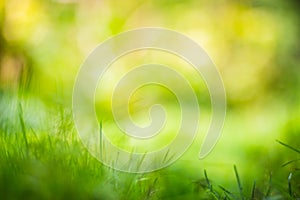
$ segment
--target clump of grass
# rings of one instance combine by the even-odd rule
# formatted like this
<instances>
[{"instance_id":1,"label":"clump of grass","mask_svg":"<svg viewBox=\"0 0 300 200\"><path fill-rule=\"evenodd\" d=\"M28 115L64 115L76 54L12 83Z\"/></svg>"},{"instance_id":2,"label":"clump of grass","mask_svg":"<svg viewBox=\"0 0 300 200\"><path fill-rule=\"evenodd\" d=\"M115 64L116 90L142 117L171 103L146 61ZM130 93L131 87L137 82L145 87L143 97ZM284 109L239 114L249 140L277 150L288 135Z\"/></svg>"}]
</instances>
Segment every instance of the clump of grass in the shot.
<instances>
[{"instance_id":1,"label":"clump of grass","mask_svg":"<svg viewBox=\"0 0 300 200\"><path fill-rule=\"evenodd\" d=\"M288 193L290 198L295 198L300 199L300 195L295 192L293 192L293 174L295 172L298 171L300 171L300 169L294 169L294 171L290 172L287 179L287 183ZM298 154L300 154L300 150L279 140L276 140L279 144L289 149ZM282 167L284 167L291 164L296 162L300 160L300 159L293 159L283 164ZM298 184L298 191L300 188L300 181ZM296 189L296 186L295 187Z\"/></svg>"},{"instance_id":2,"label":"clump of grass","mask_svg":"<svg viewBox=\"0 0 300 200\"><path fill-rule=\"evenodd\" d=\"M227 189L221 185L217 185L220 190L214 189L213 185L208 177L207 172L208 171L204 170L204 179L206 184L199 184L202 182L197 182L199 185L207 189L209 193L211 193L212 197L219 200L223 199L242 200L249 199L253 200L264 199L299 199L299 198L293 191L292 181L292 177L293 173L290 173L287 179L287 185L288 185L287 189L282 189L281 185L278 185L276 189L277 192L273 193L271 193L272 188L272 184L271 177L267 187L267 191L264 195L260 192L257 191L262 190L264 189L262 188L257 188L257 184L256 181L254 181L251 189L251 193L249 195L245 195L244 192L243 186L241 182L239 173L238 173L236 165L233 166L233 167L235 175L237 186L238 184L238 192L233 192Z\"/></svg>"}]
</instances>

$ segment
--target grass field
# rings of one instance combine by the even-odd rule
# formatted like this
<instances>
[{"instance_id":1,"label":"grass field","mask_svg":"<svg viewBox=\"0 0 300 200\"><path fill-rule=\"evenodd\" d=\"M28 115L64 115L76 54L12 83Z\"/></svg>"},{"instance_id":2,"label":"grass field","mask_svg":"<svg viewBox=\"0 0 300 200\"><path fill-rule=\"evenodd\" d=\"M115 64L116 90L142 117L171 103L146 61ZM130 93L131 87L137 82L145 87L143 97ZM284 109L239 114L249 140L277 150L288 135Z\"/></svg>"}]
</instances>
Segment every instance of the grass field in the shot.
<instances>
[{"instance_id":1,"label":"grass field","mask_svg":"<svg viewBox=\"0 0 300 200\"><path fill-rule=\"evenodd\" d=\"M70 109L56 106L46 108L34 102L35 107L30 107L32 99L23 99L19 97L7 96L1 99L1 109L6 115L1 115L0 176L0 191L1 199L292 199L299 198L300 172L296 161L289 163L279 163L280 161L269 161L278 164L271 167L258 162L254 163L255 159L239 162L236 166L234 163L222 165L222 161L215 161L219 165L212 164L209 155L207 163L184 157L168 168L151 173L141 174L131 174L116 171L103 165L89 154L82 144L73 125ZM299 150L281 142L269 141L274 143L278 152L282 152L290 157L299 158ZM257 173L247 172L247 170L258 170ZM267 154L262 156L266 159L270 159ZM215 159L213 154L211 159Z\"/></svg>"}]
</instances>

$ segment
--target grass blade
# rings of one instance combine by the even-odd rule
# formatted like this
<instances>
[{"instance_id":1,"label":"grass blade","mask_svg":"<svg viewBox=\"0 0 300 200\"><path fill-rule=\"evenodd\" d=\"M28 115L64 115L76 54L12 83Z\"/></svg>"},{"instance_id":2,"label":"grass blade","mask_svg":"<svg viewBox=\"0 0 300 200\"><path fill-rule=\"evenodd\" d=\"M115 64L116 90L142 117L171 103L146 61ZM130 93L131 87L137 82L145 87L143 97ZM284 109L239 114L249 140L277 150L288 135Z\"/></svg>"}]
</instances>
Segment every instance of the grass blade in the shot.
<instances>
[{"instance_id":1,"label":"grass blade","mask_svg":"<svg viewBox=\"0 0 300 200\"><path fill-rule=\"evenodd\" d=\"M288 177L288 186L289 194L292 198L293 195L292 194L292 184L291 186L292 173L290 173Z\"/></svg>"},{"instance_id":2,"label":"grass blade","mask_svg":"<svg viewBox=\"0 0 300 200\"><path fill-rule=\"evenodd\" d=\"M257 181L254 181L252 189L251 199L254 200L255 198L256 182Z\"/></svg>"},{"instance_id":3,"label":"grass blade","mask_svg":"<svg viewBox=\"0 0 300 200\"><path fill-rule=\"evenodd\" d=\"M204 174L206 181L208 187L211 192L212 192L212 186L208 178L206 170L204 168Z\"/></svg>"},{"instance_id":4,"label":"grass blade","mask_svg":"<svg viewBox=\"0 0 300 200\"><path fill-rule=\"evenodd\" d=\"M292 160L287 162L283 164L282 163L282 167L284 167L290 164L295 162L300 161L300 159L294 159L296 160Z\"/></svg>"},{"instance_id":5,"label":"grass blade","mask_svg":"<svg viewBox=\"0 0 300 200\"><path fill-rule=\"evenodd\" d=\"M234 166L234 170L238 185L240 194L242 200L244 199L243 194L243 190L240 179L236 166L235 164Z\"/></svg>"},{"instance_id":6,"label":"grass blade","mask_svg":"<svg viewBox=\"0 0 300 200\"><path fill-rule=\"evenodd\" d=\"M300 150L297 149L293 147L278 140L276 140L277 142L286 147L298 153L300 153Z\"/></svg>"},{"instance_id":7,"label":"grass blade","mask_svg":"<svg viewBox=\"0 0 300 200\"><path fill-rule=\"evenodd\" d=\"M25 124L24 122L23 111L21 103L19 103L19 119L20 123L23 136L24 141L25 143L26 149L28 152L28 145L27 134Z\"/></svg>"},{"instance_id":8,"label":"grass blade","mask_svg":"<svg viewBox=\"0 0 300 200\"><path fill-rule=\"evenodd\" d=\"M208 178L208 176L206 171L204 168L204 174L206 181L208 187L211 193L218 199L220 199L220 195L215 191L214 192L213 187Z\"/></svg>"}]
</instances>

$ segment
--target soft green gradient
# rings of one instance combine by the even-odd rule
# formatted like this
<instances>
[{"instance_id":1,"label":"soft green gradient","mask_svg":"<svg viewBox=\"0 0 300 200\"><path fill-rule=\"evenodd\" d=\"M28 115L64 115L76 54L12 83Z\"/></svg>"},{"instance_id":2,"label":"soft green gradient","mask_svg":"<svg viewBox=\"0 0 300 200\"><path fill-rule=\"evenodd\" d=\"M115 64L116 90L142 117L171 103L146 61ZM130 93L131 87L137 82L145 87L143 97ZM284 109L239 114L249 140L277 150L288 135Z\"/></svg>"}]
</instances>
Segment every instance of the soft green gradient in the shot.
<instances>
[{"instance_id":1,"label":"soft green gradient","mask_svg":"<svg viewBox=\"0 0 300 200\"><path fill-rule=\"evenodd\" d=\"M270 195L288 198L287 180L289 173L293 172L293 191L299 199L299 160L281 168L286 161L298 159L300 155L277 143L276 138L300 150L300 16L299 12L300 6L297 0L278 1L260 0L221 0L205 1L189 0L185 1L157 0L120 1L96 0L1 0L0 5L0 199L18 199L26 196L30 199L53 199L76 198L121 199L204 198L206 190L193 182L205 183L203 172L204 168L217 189L219 184L238 195L238 190L232 165L236 164L243 182L245 195L250 198L253 181L257 180L257 195L266 194L269 186L272 185ZM189 79L198 96L201 113L199 133L190 149L180 160L170 167L158 172L146 175L135 175L119 173L104 167L88 154L79 140L73 124L71 110L73 85L80 66L89 53L102 41L120 32L141 27L164 27L183 33L199 43L207 52L221 73L227 93L227 116L222 135L213 152L203 160L198 160L198 153L209 124L211 115L209 95L205 84L190 66L179 58L168 53L148 50L132 53L114 63L104 80L105 87L97 90L95 107L106 111L97 114L111 120L109 98L111 94L111 88L125 72L135 66L149 62L154 62L171 66L180 71ZM172 117L166 129L166 135L160 136L159 140L139 142L121 135L112 123L102 125L115 143L129 150L138 143L138 150L154 149L168 143L178 125L178 107L172 96L168 91L154 87L147 87L135 94L130 105L133 119L142 124L147 122L148 105L157 101L162 102ZM268 184L271 173L273 182Z\"/></svg>"}]
</instances>

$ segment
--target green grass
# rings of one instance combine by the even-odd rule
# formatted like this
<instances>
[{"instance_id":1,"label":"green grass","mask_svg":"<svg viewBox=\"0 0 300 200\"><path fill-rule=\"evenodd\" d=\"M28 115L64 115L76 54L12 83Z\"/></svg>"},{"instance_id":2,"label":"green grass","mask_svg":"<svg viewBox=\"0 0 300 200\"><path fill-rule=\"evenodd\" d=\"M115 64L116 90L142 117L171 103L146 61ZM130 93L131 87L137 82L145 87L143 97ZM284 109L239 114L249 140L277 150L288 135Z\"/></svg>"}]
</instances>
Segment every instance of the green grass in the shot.
<instances>
[{"instance_id":1,"label":"green grass","mask_svg":"<svg viewBox=\"0 0 300 200\"><path fill-rule=\"evenodd\" d=\"M54 107L45 111L46 115L42 124L29 121L30 116L38 113L26 113L25 104L28 108L28 102L16 100L6 104L11 112L1 116L0 147L0 199L244 199L300 199L299 169L285 170L287 166L297 166L297 159L282 164L282 171L275 172L285 179L271 175L266 178L260 177L250 177L246 174L240 174L238 165L232 167L232 180L229 185L219 185L225 177L220 177L216 180L211 180L209 174L214 174L213 170L208 169L204 170L201 166L196 167L198 171L191 173L188 169L175 164L165 169L150 173L142 174L132 174L119 172L105 166L91 156L83 146L75 130L72 120L72 115L68 108ZM280 145L292 153L300 154L298 149L278 140ZM249 187L242 183L247 179L254 179L253 185ZM190 174L199 174L195 178ZM285 178L285 171L290 171ZM266 169L266 174L272 173ZM9 114L12 118L6 118Z\"/></svg>"}]
</instances>

